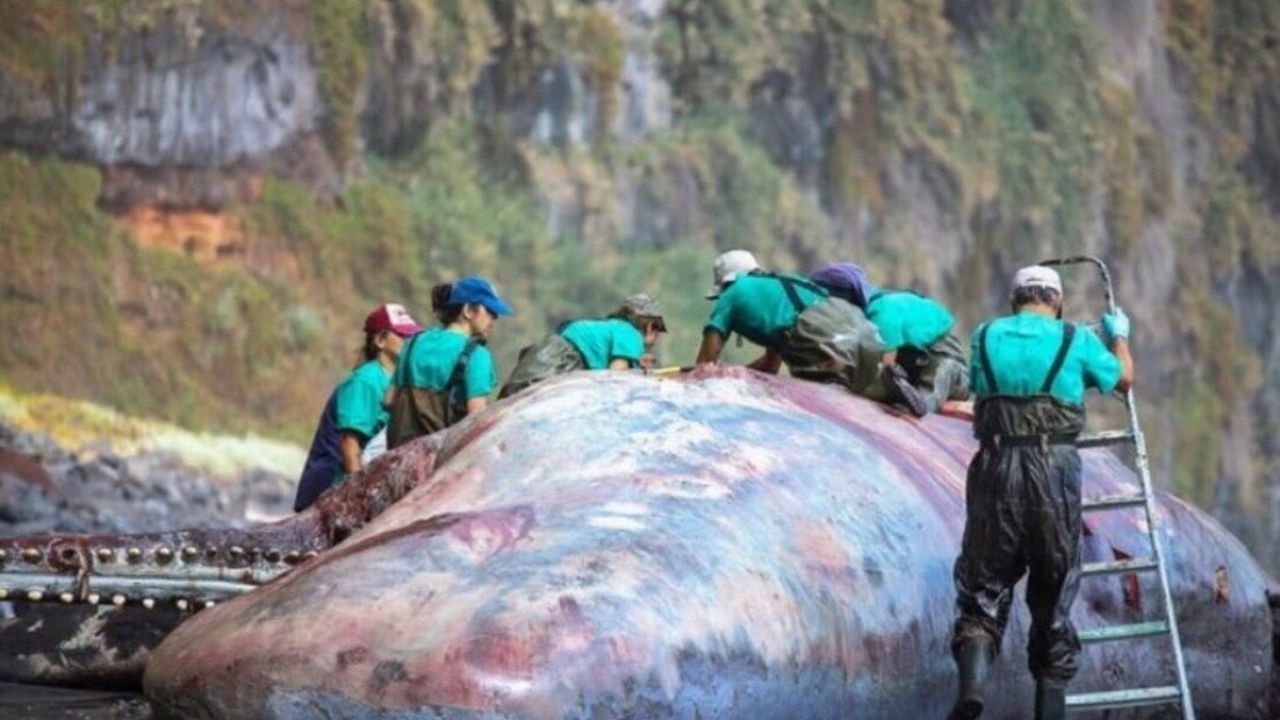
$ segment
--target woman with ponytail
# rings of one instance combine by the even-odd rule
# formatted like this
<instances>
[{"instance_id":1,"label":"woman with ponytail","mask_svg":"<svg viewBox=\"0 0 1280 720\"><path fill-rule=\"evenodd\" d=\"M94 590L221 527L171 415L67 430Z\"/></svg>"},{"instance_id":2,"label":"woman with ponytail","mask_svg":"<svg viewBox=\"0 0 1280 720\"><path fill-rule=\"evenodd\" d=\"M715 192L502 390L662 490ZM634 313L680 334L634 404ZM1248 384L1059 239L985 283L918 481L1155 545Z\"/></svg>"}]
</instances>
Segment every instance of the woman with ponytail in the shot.
<instances>
[{"instance_id":1,"label":"woman with ponytail","mask_svg":"<svg viewBox=\"0 0 1280 720\"><path fill-rule=\"evenodd\" d=\"M364 341L355 367L330 395L319 421L299 484L294 509L300 511L308 507L325 491L362 467L361 453L370 440L386 426L388 416L381 404L405 339L414 336L421 329L400 304L384 304L368 315L364 324Z\"/></svg>"},{"instance_id":2,"label":"woman with ponytail","mask_svg":"<svg viewBox=\"0 0 1280 720\"><path fill-rule=\"evenodd\" d=\"M490 283L479 277L465 277L452 284L437 285L432 291L432 308L441 325L415 337L401 355L385 398L385 406L391 411L387 432L388 448L395 448L415 438L442 430L466 416L482 410L487 404L487 398L497 384L492 357L484 343L496 319L512 313L511 308L501 300Z\"/></svg>"}]
</instances>

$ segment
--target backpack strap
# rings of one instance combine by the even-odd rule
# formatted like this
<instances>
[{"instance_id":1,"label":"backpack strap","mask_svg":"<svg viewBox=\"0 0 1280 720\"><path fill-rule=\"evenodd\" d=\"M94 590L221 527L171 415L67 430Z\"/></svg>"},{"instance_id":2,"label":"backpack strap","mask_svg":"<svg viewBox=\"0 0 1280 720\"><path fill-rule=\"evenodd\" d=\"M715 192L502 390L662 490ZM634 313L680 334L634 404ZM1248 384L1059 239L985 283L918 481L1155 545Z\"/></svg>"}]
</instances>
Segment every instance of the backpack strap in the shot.
<instances>
[{"instance_id":1,"label":"backpack strap","mask_svg":"<svg viewBox=\"0 0 1280 720\"><path fill-rule=\"evenodd\" d=\"M802 313L805 307L795 287L795 283L784 277L778 277L792 305L797 313Z\"/></svg>"},{"instance_id":2,"label":"backpack strap","mask_svg":"<svg viewBox=\"0 0 1280 720\"><path fill-rule=\"evenodd\" d=\"M982 365L984 378L988 386L988 394L995 395L999 394L999 389L989 357L987 346L987 332L990 324L984 324L979 331L978 338L978 344L979 354Z\"/></svg>"},{"instance_id":3,"label":"backpack strap","mask_svg":"<svg viewBox=\"0 0 1280 720\"><path fill-rule=\"evenodd\" d=\"M1062 342L1040 390L1041 394L1049 394L1051 387L1059 374L1062 368L1074 337L1076 326L1069 322L1064 324Z\"/></svg>"},{"instance_id":4,"label":"backpack strap","mask_svg":"<svg viewBox=\"0 0 1280 720\"><path fill-rule=\"evenodd\" d=\"M452 401L457 390L464 389L464 382L471 355L481 341L476 338L469 338L461 352L452 370L448 381L443 389L444 392ZM466 397L462 397L460 404L465 404Z\"/></svg>"},{"instance_id":5,"label":"backpack strap","mask_svg":"<svg viewBox=\"0 0 1280 720\"><path fill-rule=\"evenodd\" d=\"M776 279L781 283L786 294L797 314L803 312L806 308L797 291L797 286L802 287L824 297L829 295L829 291L819 285L808 280L787 275L768 273L767 276Z\"/></svg>"}]
</instances>

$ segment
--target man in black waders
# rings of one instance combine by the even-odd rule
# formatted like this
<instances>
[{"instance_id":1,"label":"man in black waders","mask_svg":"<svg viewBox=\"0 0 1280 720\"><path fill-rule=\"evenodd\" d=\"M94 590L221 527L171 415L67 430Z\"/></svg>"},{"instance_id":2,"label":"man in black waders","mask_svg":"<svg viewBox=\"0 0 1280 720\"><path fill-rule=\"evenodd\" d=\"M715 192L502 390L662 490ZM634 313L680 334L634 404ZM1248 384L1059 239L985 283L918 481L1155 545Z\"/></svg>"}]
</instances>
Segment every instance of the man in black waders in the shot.
<instances>
[{"instance_id":1,"label":"man in black waders","mask_svg":"<svg viewBox=\"0 0 1280 720\"><path fill-rule=\"evenodd\" d=\"M1028 651L1030 671L1036 680L1035 719L1045 720L1065 717L1065 687L1077 672L1080 643L1069 616L1079 584L1081 520L1081 463L1074 443L1085 422L1084 392L1090 386L1106 393L1128 390L1134 370L1128 346L1129 321L1122 311L1102 315L1102 324L1110 352L1090 329L1061 321L1062 287L1057 272L1041 265L1017 271L1012 296L1013 314L992 320L976 329L972 344L971 372L975 402L974 430L981 446L967 470L966 521L961 551L954 570L958 614L951 646L961 675L959 697L949 717L953 720L978 719L984 706L983 687L1009 619L1013 588L1024 573L1030 572L1025 594L1032 618Z\"/></svg>"},{"instance_id":2,"label":"man in black waders","mask_svg":"<svg viewBox=\"0 0 1280 720\"><path fill-rule=\"evenodd\" d=\"M817 382L839 384L854 393L879 402L903 404L917 416L926 414L926 401L898 365L881 365L885 349L881 336L862 310L841 299L830 296L827 290L804 277L763 272L752 253L735 249L718 256L713 265L713 286L706 298L715 301L697 358L699 364L717 362L727 338L734 332L765 348L765 354L747 367L776 375L784 361L793 377Z\"/></svg>"}]
</instances>

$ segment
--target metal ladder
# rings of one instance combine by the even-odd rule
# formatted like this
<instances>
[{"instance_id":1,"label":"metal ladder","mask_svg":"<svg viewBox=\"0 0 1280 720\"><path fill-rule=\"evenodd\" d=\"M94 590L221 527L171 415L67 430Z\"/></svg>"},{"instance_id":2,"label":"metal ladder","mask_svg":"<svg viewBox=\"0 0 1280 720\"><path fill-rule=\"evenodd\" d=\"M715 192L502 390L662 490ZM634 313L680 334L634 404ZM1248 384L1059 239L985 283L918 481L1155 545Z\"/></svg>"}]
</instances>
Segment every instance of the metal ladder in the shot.
<instances>
[{"instance_id":1,"label":"metal ladder","mask_svg":"<svg viewBox=\"0 0 1280 720\"><path fill-rule=\"evenodd\" d=\"M1173 704L1181 705L1183 720L1195 719L1180 637L1164 557L1159 540L1152 485L1144 436L1140 427L1133 390L1129 389L1124 396L1128 417L1128 429L1080 436L1076 442L1079 448L1133 444L1141 486L1139 494L1104 497L1084 501L1081 508L1085 513L1120 510L1142 507L1146 516L1148 538L1152 548L1151 557L1082 564L1081 578L1154 571L1159 579L1165 620L1152 621L1087 629L1079 632L1081 644L1109 642L1168 635L1174 652L1177 679L1174 685L1074 694L1068 695L1066 702L1069 713ZM1099 269L1105 288L1108 311L1116 310L1111 276L1105 263L1093 255L1041 261L1040 265L1053 266L1092 264Z\"/></svg>"}]
</instances>

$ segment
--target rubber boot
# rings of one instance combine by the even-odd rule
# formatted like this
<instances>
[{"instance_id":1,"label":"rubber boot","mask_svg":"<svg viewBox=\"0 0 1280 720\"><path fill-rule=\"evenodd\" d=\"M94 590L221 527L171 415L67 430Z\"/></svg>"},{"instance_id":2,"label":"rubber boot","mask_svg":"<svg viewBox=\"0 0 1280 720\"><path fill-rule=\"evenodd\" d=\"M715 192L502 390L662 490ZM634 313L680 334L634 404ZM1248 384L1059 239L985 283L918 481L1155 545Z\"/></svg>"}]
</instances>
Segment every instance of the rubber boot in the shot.
<instances>
[{"instance_id":1,"label":"rubber boot","mask_svg":"<svg viewBox=\"0 0 1280 720\"><path fill-rule=\"evenodd\" d=\"M882 367L882 371L885 375L885 386L888 391L890 401L899 403L904 406L916 417L923 417L928 414L928 407L925 396L920 393L911 383L907 373L900 365L895 363Z\"/></svg>"},{"instance_id":2,"label":"rubber boot","mask_svg":"<svg viewBox=\"0 0 1280 720\"><path fill-rule=\"evenodd\" d=\"M1035 720L1062 720L1066 717L1065 702L1065 687L1058 685L1051 685L1039 680L1036 685L1035 708Z\"/></svg>"},{"instance_id":3,"label":"rubber boot","mask_svg":"<svg viewBox=\"0 0 1280 720\"><path fill-rule=\"evenodd\" d=\"M993 653L990 641L982 638L969 639L961 644L956 653L956 659L959 671L959 695L956 703L948 716L948 720L974 720L982 714L985 702L984 691L990 668Z\"/></svg>"}]
</instances>

